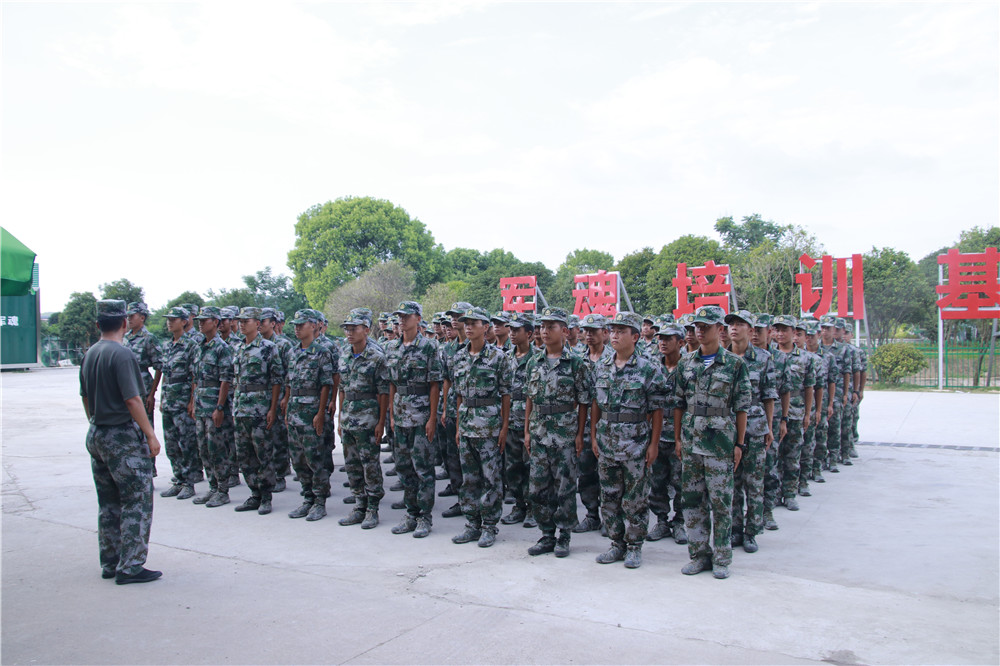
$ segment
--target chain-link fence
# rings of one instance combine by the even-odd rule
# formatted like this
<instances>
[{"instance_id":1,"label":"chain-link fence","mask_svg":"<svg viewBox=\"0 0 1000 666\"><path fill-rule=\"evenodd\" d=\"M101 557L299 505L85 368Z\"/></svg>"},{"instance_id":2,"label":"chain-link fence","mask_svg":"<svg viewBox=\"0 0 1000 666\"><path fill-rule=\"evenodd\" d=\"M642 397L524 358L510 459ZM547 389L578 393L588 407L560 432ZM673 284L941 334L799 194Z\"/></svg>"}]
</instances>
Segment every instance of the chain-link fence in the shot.
<instances>
[{"instance_id":1,"label":"chain-link fence","mask_svg":"<svg viewBox=\"0 0 1000 666\"><path fill-rule=\"evenodd\" d=\"M995 350L994 357L990 359L990 346L987 340L985 343L971 342L946 342L944 352L944 387L949 388L962 388L1000 386L1000 364L996 357L1000 349ZM912 344L924 357L926 363L923 369L901 380L902 384L916 386L937 387L939 375L937 344L925 341ZM878 373L870 361L874 351L873 347L864 346L869 358L869 382L878 382Z\"/></svg>"}]
</instances>

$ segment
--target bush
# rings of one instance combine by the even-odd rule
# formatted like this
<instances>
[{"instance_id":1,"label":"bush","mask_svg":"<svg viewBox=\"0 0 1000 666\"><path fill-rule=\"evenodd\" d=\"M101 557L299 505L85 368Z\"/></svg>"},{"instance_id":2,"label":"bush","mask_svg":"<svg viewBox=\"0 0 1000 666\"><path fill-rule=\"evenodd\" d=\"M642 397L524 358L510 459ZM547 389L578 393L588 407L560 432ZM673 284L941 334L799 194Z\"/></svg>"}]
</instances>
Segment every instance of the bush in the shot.
<instances>
[{"instance_id":1,"label":"bush","mask_svg":"<svg viewBox=\"0 0 1000 666\"><path fill-rule=\"evenodd\" d=\"M927 363L923 355L914 345L903 343L888 343L878 347L872 356L870 361L877 371L881 381L892 384L898 384L903 378L913 374L925 368Z\"/></svg>"}]
</instances>

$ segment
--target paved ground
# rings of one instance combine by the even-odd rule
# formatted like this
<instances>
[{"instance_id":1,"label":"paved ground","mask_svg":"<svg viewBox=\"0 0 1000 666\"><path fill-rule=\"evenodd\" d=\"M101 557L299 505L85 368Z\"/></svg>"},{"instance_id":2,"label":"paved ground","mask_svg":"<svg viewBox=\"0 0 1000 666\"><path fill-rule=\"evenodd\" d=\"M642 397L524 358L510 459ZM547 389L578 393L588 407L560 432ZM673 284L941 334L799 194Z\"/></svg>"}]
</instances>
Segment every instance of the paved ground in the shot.
<instances>
[{"instance_id":1,"label":"paved ground","mask_svg":"<svg viewBox=\"0 0 1000 666\"><path fill-rule=\"evenodd\" d=\"M275 513L264 517L156 497L149 566L165 571L163 579L152 584L120 587L100 579L96 542L96 501L83 442L86 429L73 369L2 374L2 663L783 663L998 663L998 582L1000 532L997 447L1000 401L996 395L870 392L863 405L862 441L988 448L983 451L862 445L859 463L816 487L797 514L778 509L779 530L760 537L761 550L752 556L737 550L730 580L681 576L687 549L671 542L647 544L641 570L594 564L605 543L597 534L576 535L569 559L530 558L525 551L538 535L519 526L502 528L497 546L487 550L450 544L463 520L436 518L434 533L424 541L389 534L402 512L383 510L383 526L368 532L335 524L346 512L342 473L336 473L331 518L315 523L288 520L284 514L298 504L297 485L275 498ZM237 504L249 493L243 485L232 493ZM161 453L160 471L170 469Z\"/></svg>"}]
</instances>

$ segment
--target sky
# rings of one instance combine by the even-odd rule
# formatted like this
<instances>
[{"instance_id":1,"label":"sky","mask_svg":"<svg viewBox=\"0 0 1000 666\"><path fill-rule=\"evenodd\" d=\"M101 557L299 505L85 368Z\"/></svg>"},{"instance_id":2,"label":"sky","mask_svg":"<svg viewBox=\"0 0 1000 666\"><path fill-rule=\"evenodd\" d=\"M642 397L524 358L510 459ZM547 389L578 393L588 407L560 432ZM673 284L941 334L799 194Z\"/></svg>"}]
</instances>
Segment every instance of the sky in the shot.
<instances>
[{"instance_id":1,"label":"sky","mask_svg":"<svg viewBox=\"0 0 1000 666\"><path fill-rule=\"evenodd\" d=\"M243 276L269 266L285 274L297 217L314 205L346 196L386 198L423 222L444 247L505 248L524 261L541 261L554 270L576 248L604 249L619 258L646 245L658 249L686 232L711 236L716 218L751 215L806 228L836 257L884 246L902 249L915 259L954 243L962 229L997 224L1000 213L999 3L959 3L293 3L238 1L172 3L1 2L0 220L6 229L39 254L42 311L60 311L73 291L99 291L99 285L124 277L142 286L152 308L183 292L239 287Z\"/></svg>"}]
</instances>

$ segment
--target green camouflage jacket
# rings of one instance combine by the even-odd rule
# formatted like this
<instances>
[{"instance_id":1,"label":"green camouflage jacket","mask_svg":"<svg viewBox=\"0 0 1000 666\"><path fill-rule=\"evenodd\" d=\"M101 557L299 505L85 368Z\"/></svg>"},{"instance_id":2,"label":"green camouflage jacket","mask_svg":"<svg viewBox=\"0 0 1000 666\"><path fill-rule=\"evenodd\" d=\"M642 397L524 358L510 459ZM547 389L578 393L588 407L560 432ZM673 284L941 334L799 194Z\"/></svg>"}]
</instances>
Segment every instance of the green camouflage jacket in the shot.
<instances>
[{"instance_id":1,"label":"green camouflage jacket","mask_svg":"<svg viewBox=\"0 0 1000 666\"><path fill-rule=\"evenodd\" d=\"M468 344L455 354L452 391L462 398L457 417L458 430L463 437L496 439L501 429L502 397L511 393L512 379L512 368L508 356L496 345L486 344L479 354L471 354ZM470 405L473 400L492 400L494 404L482 405Z\"/></svg>"},{"instance_id":2,"label":"green camouflage jacket","mask_svg":"<svg viewBox=\"0 0 1000 666\"><path fill-rule=\"evenodd\" d=\"M234 396L234 417L241 418L257 417L262 418L266 416L271 404L272 387L282 383L282 364L279 351L275 344L257 335L251 343L241 343L234 357L234 380L236 385Z\"/></svg>"},{"instance_id":3,"label":"green camouflage jacket","mask_svg":"<svg viewBox=\"0 0 1000 666\"><path fill-rule=\"evenodd\" d=\"M678 365L675 392L676 401L675 408L684 410L682 421L683 452L718 457L733 457L736 439L736 412L748 412L752 402L750 378L746 363L738 356L720 348L713 362L706 369L700 349L683 357Z\"/></svg>"},{"instance_id":4,"label":"green camouflage jacket","mask_svg":"<svg viewBox=\"0 0 1000 666\"><path fill-rule=\"evenodd\" d=\"M389 380L385 354L380 346L369 338L364 351L355 357L352 350L340 358L341 387L345 397L340 417L342 428L346 430L371 430L378 424L379 408L377 397L362 397L351 400L346 399L348 394L387 395L389 391Z\"/></svg>"},{"instance_id":5,"label":"green camouflage jacket","mask_svg":"<svg viewBox=\"0 0 1000 666\"><path fill-rule=\"evenodd\" d=\"M197 385L195 399L195 417L211 417L218 403L221 382L233 383L233 353L231 348L217 335L210 340L198 345L198 355L195 374Z\"/></svg>"},{"instance_id":6,"label":"green camouflage jacket","mask_svg":"<svg viewBox=\"0 0 1000 666\"><path fill-rule=\"evenodd\" d=\"M468 346L467 342L461 343L457 338L443 345L439 345L440 355L440 360L442 367L442 377L450 382L454 385L454 359L460 348L464 348ZM447 416L450 420L456 418L457 393L452 385L449 391L446 401L439 401L438 410L439 415L447 408Z\"/></svg>"},{"instance_id":7,"label":"green camouflage jacket","mask_svg":"<svg viewBox=\"0 0 1000 666\"><path fill-rule=\"evenodd\" d=\"M198 347L191 336L181 335L179 339L175 342L172 337L161 345L161 367L162 373L161 406L164 411L173 413L186 411L191 397L191 385L194 379L195 365L197 361Z\"/></svg>"},{"instance_id":8,"label":"green camouflage jacket","mask_svg":"<svg viewBox=\"0 0 1000 666\"><path fill-rule=\"evenodd\" d=\"M797 347L793 347L790 352L782 352L777 356L778 390L779 396L787 392L790 396L788 413L784 415L790 420L801 421L805 418L805 389L814 387L816 383L813 364L810 358L809 353ZM780 404L776 411L780 412Z\"/></svg>"},{"instance_id":9,"label":"green camouflage jacket","mask_svg":"<svg viewBox=\"0 0 1000 666\"><path fill-rule=\"evenodd\" d=\"M650 442L651 428L648 415L658 409L664 409L666 402L666 384L662 371L648 356L636 349L622 368L616 366L614 353L602 356L595 366L594 381L594 400L603 413L596 430L599 450L601 455L617 460L627 460L643 457ZM610 422L621 415L629 415L625 418L643 418L636 422Z\"/></svg>"},{"instance_id":10,"label":"green camouflage jacket","mask_svg":"<svg viewBox=\"0 0 1000 666\"><path fill-rule=\"evenodd\" d=\"M578 420L577 404L590 405L593 393L593 379L583 358L564 346L560 356L551 364L544 346L528 360L526 370L525 394L532 399L533 405L530 429L533 437L539 437L547 430L563 441L575 439ZM544 415L538 409L539 405L565 407L571 407L570 411Z\"/></svg>"},{"instance_id":11,"label":"green camouflage jacket","mask_svg":"<svg viewBox=\"0 0 1000 666\"><path fill-rule=\"evenodd\" d=\"M748 373L751 385L751 405L747 412L747 423L746 434L751 436L764 437L769 431L771 426L767 422L763 401L771 399L776 401L775 413L781 410L777 402L779 397L776 385L776 374L773 358L769 352L753 346L749 345L743 357L748 369Z\"/></svg>"},{"instance_id":12,"label":"green camouflage jacket","mask_svg":"<svg viewBox=\"0 0 1000 666\"><path fill-rule=\"evenodd\" d=\"M839 341L835 341L829 346L821 344L821 350L825 353L832 353L833 360L831 363L831 368L835 378L835 406L843 405L844 391L843 373L853 373L853 361L850 350Z\"/></svg>"},{"instance_id":13,"label":"green camouflage jacket","mask_svg":"<svg viewBox=\"0 0 1000 666\"><path fill-rule=\"evenodd\" d=\"M333 354L319 340L314 340L311 344L303 349L300 344L290 348L287 354L287 367L285 377L285 390L288 397L286 424L292 426L310 426L319 409L321 389L325 386L330 386L329 400L335 399L333 392L334 375L336 371ZM308 394L296 395L300 391L308 392Z\"/></svg>"},{"instance_id":14,"label":"green camouflage jacket","mask_svg":"<svg viewBox=\"0 0 1000 666\"><path fill-rule=\"evenodd\" d=\"M197 344L201 344L205 341L205 336L199 331L193 328L184 332L182 336L186 336L190 338Z\"/></svg>"},{"instance_id":15,"label":"green camouflage jacket","mask_svg":"<svg viewBox=\"0 0 1000 666\"><path fill-rule=\"evenodd\" d=\"M680 363L672 369L668 369L665 364L665 357L661 355L659 364L664 380L666 394L664 399L663 424L660 438L660 442L673 446L675 442L674 427L674 416L673 411L677 404L676 391L676 387L677 371Z\"/></svg>"},{"instance_id":16,"label":"green camouflage jacket","mask_svg":"<svg viewBox=\"0 0 1000 666\"><path fill-rule=\"evenodd\" d=\"M153 379L150 369L161 370L161 353L160 344L156 337L144 326L137 334L129 330L124 339L124 345L133 352L139 365L144 385L145 394L148 395L152 387Z\"/></svg>"},{"instance_id":17,"label":"green camouflage jacket","mask_svg":"<svg viewBox=\"0 0 1000 666\"><path fill-rule=\"evenodd\" d=\"M509 421L513 429L515 424L523 429L525 413L526 395L527 366L530 359L540 352L534 345L529 345L529 350L522 357L517 357L516 349L508 356L511 367L511 405Z\"/></svg>"},{"instance_id":18,"label":"green camouflage jacket","mask_svg":"<svg viewBox=\"0 0 1000 666\"><path fill-rule=\"evenodd\" d=\"M386 362L390 381L397 389L392 407L394 424L401 427L416 427L425 425L429 417L430 401L429 391L433 384L442 382L444 377L437 343L419 332L413 342L408 345L402 344L401 340L386 351ZM406 391L417 390L416 394L401 395L400 388Z\"/></svg>"}]
</instances>

